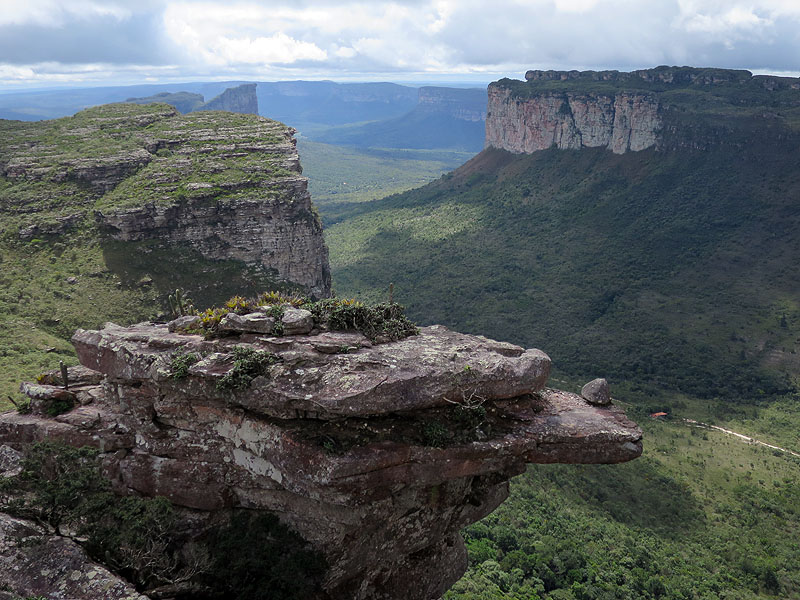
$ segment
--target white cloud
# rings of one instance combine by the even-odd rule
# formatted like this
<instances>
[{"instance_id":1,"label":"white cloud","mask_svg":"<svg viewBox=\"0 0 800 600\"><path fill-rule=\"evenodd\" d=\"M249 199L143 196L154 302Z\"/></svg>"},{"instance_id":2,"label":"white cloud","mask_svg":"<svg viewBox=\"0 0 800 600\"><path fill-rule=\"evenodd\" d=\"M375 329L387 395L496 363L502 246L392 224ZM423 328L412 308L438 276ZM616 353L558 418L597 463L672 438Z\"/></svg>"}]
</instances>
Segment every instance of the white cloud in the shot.
<instances>
[{"instance_id":1,"label":"white cloud","mask_svg":"<svg viewBox=\"0 0 800 600\"><path fill-rule=\"evenodd\" d=\"M112 17L118 20L128 18L132 15L132 11L122 4L113 2L99 2L91 0L74 0L67 2L55 0L0 0L0 25L27 25L32 24L53 27L59 27L72 18L89 19L97 17Z\"/></svg>"},{"instance_id":2,"label":"white cloud","mask_svg":"<svg viewBox=\"0 0 800 600\"><path fill-rule=\"evenodd\" d=\"M312 43L299 41L288 36L281 31L269 37L245 38L237 38L221 37L214 41L204 53L209 62L221 64L269 64L273 63L286 64L307 60L318 61L327 59L327 53Z\"/></svg>"},{"instance_id":3,"label":"white cloud","mask_svg":"<svg viewBox=\"0 0 800 600\"><path fill-rule=\"evenodd\" d=\"M165 63L188 77L221 78L343 77L408 79L420 74L492 73L520 77L526 68L637 68L666 64L689 64L791 72L800 70L800 0L492 0L307 0L233 0L224 3L211 0L0 0L0 62L39 73L41 62L63 60L78 65L92 60L132 74L131 63L156 74L152 65ZM18 80L20 71L0 71L2 80ZM54 35L42 39L42 27L52 29ZM116 41L121 34L128 34L125 46ZM118 27L109 34L109 20ZM54 44L49 55L42 49Z\"/></svg>"}]
</instances>

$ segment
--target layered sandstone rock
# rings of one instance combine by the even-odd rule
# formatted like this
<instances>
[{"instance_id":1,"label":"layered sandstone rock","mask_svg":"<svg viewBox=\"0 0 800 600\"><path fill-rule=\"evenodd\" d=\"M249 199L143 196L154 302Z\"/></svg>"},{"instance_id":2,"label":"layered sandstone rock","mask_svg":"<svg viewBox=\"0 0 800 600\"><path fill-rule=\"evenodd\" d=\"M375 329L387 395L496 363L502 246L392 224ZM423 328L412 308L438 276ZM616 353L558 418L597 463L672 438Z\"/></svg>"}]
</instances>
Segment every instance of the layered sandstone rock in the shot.
<instances>
[{"instance_id":1,"label":"layered sandstone rock","mask_svg":"<svg viewBox=\"0 0 800 600\"><path fill-rule=\"evenodd\" d=\"M163 267L165 255L174 263L175 271L199 269L209 272L224 261L233 275L258 276L257 288L293 287L318 298L330 295L330 270L320 221L312 206L293 136L294 130L278 122L253 115L235 114L209 110L182 115L166 104L112 104L88 109L70 117L47 122L4 125L4 144L0 151L0 182L6 181L3 210L13 218L20 239L27 240L39 235L56 236L84 227L84 238L122 243L104 255L112 271L128 270L133 263L141 272L129 275L132 281ZM228 96L255 98L254 84ZM195 301L211 303L217 300L197 296Z\"/></svg>"},{"instance_id":2,"label":"layered sandstone rock","mask_svg":"<svg viewBox=\"0 0 800 600\"><path fill-rule=\"evenodd\" d=\"M490 513L508 494L508 479L522 472L526 463L616 463L636 458L641 452L641 432L616 406L593 406L576 394L545 388L551 360L544 353L432 326L400 341L379 344L356 332L322 331L317 323L309 333L279 337L247 332L244 318L236 336L213 340L169 330L168 326L145 323L126 328L110 325L99 331L77 331L73 340L85 370L69 372L76 408L55 418L7 413L0 417L0 442L21 448L43 438L99 448L118 492L165 496L179 506L210 513L241 507L274 512L325 555L329 565L321 599L436 599L466 570L466 552L458 530ZM238 388L222 385L242 348L271 353L267 370ZM63 392L53 375L30 389L42 402ZM176 369L175 357L193 355L184 377Z\"/></svg>"},{"instance_id":3,"label":"layered sandstone rock","mask_svg":"<svg viewBox=\"0 0 800 600\"><path fill-rule=\"evenodd\" d=\"M646 149L656 144L662 125L657 96L646 92L621 92L614 94L543 92L524 99L517 98L510 89L491 83L488 93L489 97L486 128L486 146L503 149L518 153L529 153L553 147L564 149L578 149L584 147L605 147L618 154Z\"/></svg>"},{"instance_id":4,"label":"layered sandstone rock","mask_svg":"<svg viewBox=\"0 0 800 600\"><path fill-rule=\"evenodd\" d=\"M719 144L749 144L756 136L768 139L790 135L791 124L776 112L764 111L764 106L794 108L800 105L800 78L753 75L749 71L723 69L661 66L656 68L629 72L610 71L552 71L530 70L525 73L525 82L503 78L489 86L485 145L518 153L529 153L549 148L572 149L602 147L618 154L654 147L663 151L690 149L703 150ZM748 133L740 138L729 134L740 126Z\"/></svg>"},{"instance_id":5,"label":"layered sandstone rock","mask_svg":"<svg viewBox=\"0 0 800 600\"><path fill-rule=\"evenodd\" d=\"M47 532L43 527L28 521L0 513L0 600L17 600L21 598L43 597L57 599L104 600L147 600L146 596L140 594L129 584L106 568L91 561L80 546L73 540Z\"/></svg>"}]
</instances>

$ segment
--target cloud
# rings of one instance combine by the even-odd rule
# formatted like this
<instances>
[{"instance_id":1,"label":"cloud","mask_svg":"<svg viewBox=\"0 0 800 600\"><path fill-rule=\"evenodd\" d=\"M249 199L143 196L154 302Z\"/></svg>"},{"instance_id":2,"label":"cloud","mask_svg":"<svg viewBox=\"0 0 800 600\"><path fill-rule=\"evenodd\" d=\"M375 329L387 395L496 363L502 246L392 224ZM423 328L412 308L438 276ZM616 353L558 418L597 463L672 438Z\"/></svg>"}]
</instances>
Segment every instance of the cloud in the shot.
<instances>
[{"instance_id":1,"label":"cloud","mask_svg":"<svg viewBox=\"0 0 800 600\"><path fill-rule=\"evenodd\" d=\"M669 63L795 72L800 69L800 3L795 0L495 0L490 4L482 0L300 0L291 1L131 0L0 0L0 79L6 82L42 79L44 64L52 72L92 74L84 65L105 65L97 72L160 77L173 72L185 77L257 79L302 78L395 78L482 74L519 76L528 68L580 69L639 68Z\"/></svg>"}]
</instances>

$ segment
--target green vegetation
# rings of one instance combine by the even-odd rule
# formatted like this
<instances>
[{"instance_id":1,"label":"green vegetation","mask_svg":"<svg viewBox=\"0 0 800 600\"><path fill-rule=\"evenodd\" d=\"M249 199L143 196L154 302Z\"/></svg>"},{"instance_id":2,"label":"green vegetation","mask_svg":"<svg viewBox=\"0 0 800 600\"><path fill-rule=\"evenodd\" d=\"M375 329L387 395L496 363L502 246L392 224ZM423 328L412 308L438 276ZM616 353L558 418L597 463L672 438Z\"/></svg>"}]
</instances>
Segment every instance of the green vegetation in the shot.
<instances>
[{"instance_id":1,"label":"green vegetation","mask_svg":"<svg viewBox=\"0 0 800 600\"><path fill-rule=\"evenodd\" d=\"M600 373L614 382L631 381L655 395L667 389L703 397L748 402L779 396L790 389L797 362L800 309L795 292L800 281L800 259L794 233L800 226L792 202L800 191L800 178L790 162L794 149L770 149L755 138L750 149L733 151L658 153L651 150L618 156L603 150L543 151L526 157L489 149L452 174L422 188L369 203L354 205L332 217L323 210L337 291L378 301L392 281L411 318L420 323L437 323L547 350L559 372L590 379Z\"/></svg>"},{"instance_id":2,"label":"green vegetation","mask_svg":"<svg viewBox=\"0 0 800 600\"><path fill-rule=\"evenodd\" d=\"M176 548L169 539L174 523L172 506L162 498L146 499L135 497L118 498L111 493L109 480L100 472L98 451L89 447L75 448L51 442L39 442L30 447L22 464L23 470L19 476L1 480L2 510L22 517L31 518L50 525L58 531L70 531L86 540L84 545L89 555L123 574L139 585L145 586L171 582L176 576Z\"/></svg>"},{"instance_id":3,"label":"green vegetation","mask_svg":"<svg viewBox=\"0 0 800 600\"><path fill-rule=\"evenodd\" d=\"M461 164L473 156L472 152L444 150L358 149L319 143L300 138L298 142L298 150L303 167L304 175L309 178L309 188L314 202L317 206L344 205L372 200L411 189L432 181Z\"/></svg>"},{"instance_id":4,"label":"green vegetation","mask_svg":"<svg viewBox=\"0 0 800 600\"><path fill-rule=\"evenodd\" d=\"M793 126L800 125L800 104L796 89L791 87L797 81L775 77L752 77L749 72L723 69L680 67L660 67L648 70L650 81L635 75L620 73L604 78L593 72L585 72L576 77L566 79L542 80L529 82L502 78L496 85L510 90L514 97L527 98L543 93L602 94L613 94L621 91L658 93L662 105L672 108L697 123L714 123L719 116L725 119L718 121L727 134L734 132L727 119L758 116L762 117L765 109L780 111L771 116ZM656 79L655 74L663 74L667 82Z\"/></svg>"},{"instance_id":5,"label":"green vegetation","mask_svg":"<svg viewBox=\"0 0 800 600\"><path fill-rule=\"evenodd\" d=\"M286 306L298 307L310 311L317 326L334 330L355 330L362 333L373 341L395 341L418 333L418 329L405 315L404 307L393 302L370 305L353 299L331 298L313 302L302 296L274 291L269 291L252 298L237 296L230 298L221 307L211 307L199 314L201 320L198 332L204 332L207 337L220 336L219 325L226 314L233 313L241 315L256 312L261 312L276 319L273 335L283 335L281 322Z\"/></svg>"},{"instance_id":6,"label":"green vegetation","mask_svg":"<svg viewBox=\"0 0 800 600\"><path fill-rule=\"evenodd\" d=\"M280 360L275 354L264 351L258 351L249 347L233 347L233 353L234 361L232 369L217 382L216 387L219 392L232 391L242 389L248 386L254 378L268 375L270 366Z\"/></svg>"},{"instance_id":7,"label":"green vegetation","mask_svg":"<svg viewBox=\"0 0 800 600\"><path fill-rule=\"evenodd\" d=\"M212 528L188 545L187 524L165 498L118 497L111 493L109 480L101 473L99 451L91 448L73 448L59 443L43 442L34 444L28 449L20 476L0 479L0 503L2 510L26 518L34 519L77 537L91 557L106 565L131 581L142 591L161 585L191 582L201 584L195 597L208 599L231 598L245 600L306 598L318 589L326 568L324 559L297 534L269 513L250 514L243 510L234 512L229 523ZM197 528L197 522L192 518L191 528Z\"/></svg>"},{"instance_id":8,"label":"green vegetation","mask_svg":"<svg viewBox=\"0 0 800 600\"><path fill-rule=\"evenodd\" d=\"M179 352L174 355L171 361L170 368L171 372L170 376L174 379L182 379L188 376L190 367L200 360L200 356L195 353L181 353Z\"/></svg>"},{"instance_id":9,"label":"green vegetation","mask_svg":"<svg viewBox=\"0 0 800 600\"><path fill-rule=\"evenodd\" d=\"M776 123L713 97L689 88L672 92L708 106L706 116L669 114L695 126L690 139L697 141L712 132L719 144L710 151L642 152L617 156L603 150L545 151L522 157L491 149L426 187L367 203L321 207L337 291L378 301L391 281L413 320L439 324L545 349L554 361L553 386L573 390L596 375L609 377L615 397L645 430L645 456L629 464L608 466L536 466L512 482L510 499L482 522L466 529L471 570L446 596L446 600L799 598L800 461L788 453L750 445L719 432L687 426L684 417L718 425L800 452L800 398L797 392L800 357L800 246L795 237L800 226L794 200L800 193L800 177L792 161L799 144L787 128L793 108L785 107ZM434 447L448 444L451 419L422 423L423 442ZM667 411L667 421L650 420L649 413Z\"/></svg>"},{"instance_id":10,"label":"green vegetation","mask_svg":"<svg viewBox=\"0 0 800 600\"><path fill-rule=\"evenodd\" d=\"M469 573L445 595L445 600L626 599L710 599L800 598L800 577L796 568L800 555L796 537L800 530L800 460L752 446L717 432L704 432L674 421L662 422L639 418L645 429L645 455L629 464L602 466L531 466L526 473L512 481L510 498L487 518L465 530L470 559Z\"/></svg>"},{"instance_id":11,"label":"green vegetation","mask_svg":"<svg viewBox=\"0 0 800 600\"><path fill-rule=\"evenodd\" d=\"M82 111L72 117L36 123L0 122L0 164L7 175L0 177L0 400L0 407L9 407L6 398L16 392L20 382L59 365L60 360L71 366L77 362L68 339L77 328L97 328L107 321L125 324L169 315L168 295L178 287L192 292L199 308L223 301L236 291L252 295L266 288L279 289L274 273L233 260L209 261L188 244L170 247L161 240L120 242L108 239L99 231L92 211L208 196L216 193L224 201L256 192L262 197L273 193L261 188L269 179L289 173L279 164L284 158L268 152L242 152L243 148L285 141L285 127L263 118L210 111L181 116L169 105L111 104ZM119 177L118 168L131 175L111 192L91 181ZM208 178L199 176L196 170L208 169Z\"/></svg>"},{"instance_id":12,"label":"green vegetation","mask_svg":"<svg viewBox=\"0 0 800 600\"><path fill-rule=\"evenodd\" d=\"M417 327L404 315L404 307L395 303L383 303L372 305L367 305L354 300L331 298L308 304L302 307L311 311L316 321L334 330L358 330L373 341L395 341L418 333Z\"/></svg>"}]
</instances>

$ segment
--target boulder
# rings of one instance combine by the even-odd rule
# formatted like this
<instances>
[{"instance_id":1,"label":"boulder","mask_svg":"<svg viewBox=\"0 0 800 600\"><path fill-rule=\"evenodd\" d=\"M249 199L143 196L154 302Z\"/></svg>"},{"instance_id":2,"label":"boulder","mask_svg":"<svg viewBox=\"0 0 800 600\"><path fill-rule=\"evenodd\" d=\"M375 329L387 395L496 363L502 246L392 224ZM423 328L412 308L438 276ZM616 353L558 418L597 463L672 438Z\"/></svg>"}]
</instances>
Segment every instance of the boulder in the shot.
<instances>
[{"instance_id":1,"label":"boulder","mask_svg":"<svg viewBox=\"0 0 800 600\"><path fill-rule=\"evenodd\" d=\"M610 388L605 378L597 378L584 385L581 391L581 395L585 400L591 404L603 406L611 404Z\"/></svg>"},{"instance_id":2,"label":"boulder","mask_svg":"<svg viewBox=\"0 0 800 600\"><path fill-rule=\"evenodd\" d=\"M275 319L259 312L242 315L234 313L229 313L219 322L219 331L225 331L243 333L251 333L272 334L275 323Z\"/></svg>"},{"instance_id":3,"label":"boulder","mask_svg":"<svg viewBox=\"0 0 800 600\"><path fill-rule=\"evenodd\" d=\"M170 332L176 332L185 331L194 327L197 327L201 322L201 318L196 315L183 315L169 322L167 325Z\"/></svg>"},{"instance_id":4,"label":"boulder","mask_svg":"<svg viewBox=\"0 0 800 600\"><path fill-rule=\"evenodd\" d=\"M286 307L281 321L283 326L283 331L284 335L302 335L311 332L314 326L314 321L312 313L308 310L291 307Z\"/></svg>"}]
</instances>

